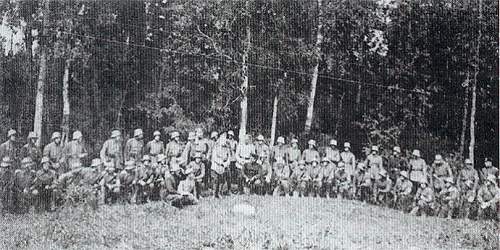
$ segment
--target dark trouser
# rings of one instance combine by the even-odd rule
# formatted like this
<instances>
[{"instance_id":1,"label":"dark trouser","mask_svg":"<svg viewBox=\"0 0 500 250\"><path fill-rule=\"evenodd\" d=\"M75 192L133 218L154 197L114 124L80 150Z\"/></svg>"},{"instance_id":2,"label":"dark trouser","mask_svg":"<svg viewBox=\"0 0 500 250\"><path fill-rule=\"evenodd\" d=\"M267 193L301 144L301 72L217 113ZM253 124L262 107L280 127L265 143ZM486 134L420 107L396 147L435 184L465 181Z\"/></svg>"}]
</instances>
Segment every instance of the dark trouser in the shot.
<instances>
[{"instance_id":1,"label":"dark trouser","mask_svg":"<svg viewBox=\"0 0 500 250\"><path fill-rule=\"evenodd\" d=\"M29 211L29 209L31 202L31 196L27 193L23 193L23 190L15 190L17 191L13 192L13 204L14 212L20 213L24 213Z\"/></svg>"},{"instance_id":2,"label":"dark trouser","mask_svg":"<svg viewBox=\"0 0 500 250\"><path fill-rule=\"evenodd\" d=\"M238 183L238 192L241 194L243 194L243 188L245 181L243 177L242 170L243 169L235 168L234 169L234 173L233 178L234 176L233 183Z\"/></svg>"},{"instance_id":3,"label":"dark trouser","mask_svg":"<svg viewBox=\"0 0 500 250\"><path fill-rule=\"evenodd\" d=\"M308 189L308 193L311 193L313 197L317 197L322 187L322 185L321 181L310 181Z\"/></svg>"},{"instance_id":4,"label":"dark trouser","mask_svg":"<svg viewBox=\"0 0 500 250\"><path fill-rule=\"evenodd\" d=\"M211 172L212 182L214 187L213 187L215 191L214 193L215 197L219 197L221 190L224 185L224 183L227 183L228 189L228 195L230 192L231 187L230 184L230 174L229 169L228 169L221 174L220 174L214 171Z\"/></svg>"},{"instance_id":5,"label":"dark trouser","mask_svg":"<svg viewBox=\"0 0 500 250\"><path fill-rule=\"evenodd\" d=\"M39 192L37 196L36 197L36 208L37 212L48 211L50 211L51 207L52 194L52 190L51 190L43 187L38 190Z\"/></svg>"},{"instance_id":6,"label":"dark trouser","mask_svg":"<svg viewBox=\"0 0 500 250\"><path fill-rule=\"evenodd\" d=\"M211 161L204 161L205 169L205 174L203 179L204 189L207 190L212 187L212 183L211 166Z\"/></svg>"}]
</instances>

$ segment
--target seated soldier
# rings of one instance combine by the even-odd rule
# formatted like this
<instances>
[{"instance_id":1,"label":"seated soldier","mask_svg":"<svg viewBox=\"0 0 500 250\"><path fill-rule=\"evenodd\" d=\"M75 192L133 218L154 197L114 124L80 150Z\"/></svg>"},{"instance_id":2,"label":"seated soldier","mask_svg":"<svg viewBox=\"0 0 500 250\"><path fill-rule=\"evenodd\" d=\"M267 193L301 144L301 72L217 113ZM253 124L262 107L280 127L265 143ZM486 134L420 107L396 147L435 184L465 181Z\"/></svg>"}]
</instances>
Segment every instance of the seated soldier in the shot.
<instances>
[{"instance_id":1,"label":"seated soldier","mask_svg":"<svg viewBox=\"0 0 500 250\"><path fill-rule=\"evenodd\" d=\"M300 160L299 159L297 168L293 171L291 178L294 191L294 196L296 197L300 197L305 196L307 195L306 190L307 192L307 183L309 182L310 178L307 171L305 162L304 160Z\"/></svg>"},{"instance_id":2,"label":"seated soldier","mask_svg":"<svg viewBox=\"0 0 500 250\"><path fill-rule=\"evenodd\" d=\"M118 178L120 181L121 186L120 190L119 199L123 202L133 203L133 194L134 182L136 179L136 168L135 161L133 160L129 160L124 162L124 169L118 174Z\"/></svg>"},{"instance_id":3,"label":"seated soldier","mask_svg":"<svg viewBox=\"0 0 500 250\"><path fill-rule=\"evenodd\" d=\"M419 216L420 215L422 211L425 215L432 215L432 214L434 207L434 193L433 189L429 186L427 180L423 179L421 182L414 199L414 206L410 214Z\"/></svg>"},{"instance_id":4,"label":"seated soldier","mask_svg":"<svg viewBox=\"0 0 500 250\"><path fill-rule=\"evenodd\" d=\"M262 165L262 161L259 159L255 159L258 157L254 154L252 154L251 161L250 163L246 163L243 165L242 174L245 183L245 187L249 189L250 194L264 194L264 180L265 176L264 169Z\"/></svg>"},{"instance_id":5,"label":"seated soldier","mask_svg":"<svg viewBox=\"0 0 500 250\"><path fill-rule=\"evenodd\" d=\"M112 204L116 202L118 198L118 196L120 192L120 181L116 173L115 174L115 169L112 162L108 162L106 165L105 172L102 176L99 182L99 184L101 188L101 194L104 204Z\"/></svg>"},{"instance_id":6,"label":"seated soldier","mask_svg":"<svg viewBox=\"0 0 500 250\"><path fill-rule=\"evenodd\" d=\"M374 190L374 194L373 198L376 204L379 204L385 206L389 205L389 204L392 199L392 195L391 191L392 185L392 181L389 177L388 179L387 173L384 169L379 172L379 176L375 181Z\"/></svg>"},{"instance_id":7,"label":"seated soldier","mask_svg":"<svg viewBox=\"0 0 500 250\"><path fill-rule=\"evenodd\" d=\"M148 202L149 200L152 189L150 185L153 180L153 170L151 164L150 158L147 154L142 157L142 164L137 165L136 170L135 179L133 183L134 188L132 201L136 203L136 204L140 204Z\"/></svg>"},{"instance_id":8,"label":"seated soldier","mask_svg":"<svg viewBox=\"0 0 500 250\"><path fill-rule=\"evenodd\" d=\"M321 164L322 178L323 176L322 183L322 187L320 191L320 196L323 197L335 197L335 191L332 189L336 187L335 186L334 179L335 181L335 173L336 169L335 164L332 164L328 158L324 157L322 160ZM342 163L343 165L343 162L339 162L339 164Z\"/></svg>"},{"instance_id":9,"label":"seated soldier","mask_svg":"<svg viewBox=\"0 0 500 250\"><path fill-rule=\"evenodd\" d=\"M400 179L399 177L394 188L394 208L402 210L406 212L409 212L410 207L412 200L412 198L413 182L410 181L409 176L407 171L401 171L400 174Z\"/></svg>"},{"instance_id":10,"label":"seated soldier","mask_svg":"<svg viewBox=\"0 0 500 250\"><path fill-rule=\"evenodd\" d=\"M349 174L346 170L345 168L345 164L343 162L339 162L338 167L335 173L336 187L336 194L342 199L350 199L354 196L351 180L351 178Z\"/></svg>"},{"instance_id":11,"label":"seated soldier","mask_svg":"<svg viewBox=\"0 0 500 250\"><path fill-rule=\"evenodd\" d=\"M180 182L177 189L177 193L169 195L168 200L171 200L171 205L180 208L187 205L195 205L199 202L196 196L196 187L195 189L196 184L195 175L192 168L185 170L186 179Z\"/></svg>"},{"instance_id":12,"label":"seated soldier","mask_svg":"<svg viewBox=\"0 0 500 250\"><path fill-rule=\"evenodd\" d=\"M29 191L32 181L34 180L35 174L34 168L35 164L29 156L21 160L21 168L14 171L14 175L13 182L13 190L12 188L13 196L13 201L14 211L19 213L23 213L28 212L31 204L31 194Z\"/></svg>"},{"instance_id":13,"label":"seated soldier","mask_svg":"<svg viewBox=\"0 0 500 250\"><path fill-rule=\"evenodd\" d=\"M323 175L322 174L321 168L318 164L318 160L312 158L310 167L309 172L310 179L308 187L308 193L312 194L313 197L317 197L322 186Z\"/></svg>"},{"instance_id":14,"label":"seated soldier","mask_svg":"<svg viewBox=\"0 0 500 250\"><path fill-rule=\"evenodd\" d=\"M41 161L42 168L36 172L35 177L32 184L30 188L35 199L35 207L37 212L47 211L51 211L51 207L53 188L53 184L56 179L56 175L55 171L51 170L51 165L50 161L48 157L43 157Z\"/></svg>"},{"instance_id":15,"label":"seated soldier","mask_svg":"<svg viewBox=\"0 0 500 250\"><path fill-rule=\"evenodd\" d=\"M190 162L186 168L186 170L191 169L194 174L195 185L196 193L196 198L199 199L202 186L202 182L205 175L205 165L202 160L204 156L200 153L198 152L194 154L194 160Z\"/></svg>"},{"instance_id":16,"label":"seated soldier","mask_svg":"<svg viewBox=\"0 0 500 250\"><path fill-rule=\"evenodd\" d=\"M479 189L477 197L478 205L479 205L478 212L478 218L482 218L485 216L494 219L498 221L500 216L498 212L498 204L500 199L500 195L495 176L490 174L486 177L486 182L483 183Z\"/></svg>"},{"instance_id":17,"label":"seated soldier","mask_svg":"<svg viewBox=\"0 0 500 250\"><path fill-rule=\"evenodd\" d=\"M449 177L444 178L445 185L439 193L438 197L439 201L440 208L439 209L438 216L443 218L447 217L447 218L451 219L454 211L457 208L460 197L460 193L459 189L455 186L453 182L453 178Z\"/></svg>"},{"instance_id":18,"label":"seated soldier","mask_svg":"<svg viewBox=\"0 0 500 250\"><path fill-rule=\"evenodd\" d=\"M151 165L152 173L147 183L148 183L149 187L149 200L156 201L160 200L160 192L163 181L164 175L164 168L158 161L158 157L156 162L155 162Z\"/></svg>"},{"instance_id":19,"label":"seated soldier","mask_svg":"<svg viewBox=\"0 0 500 250\"><path fill-rule=\"evenodd\" d=\"M291 172L289 166L282 163L275 163L274 166L274 177L276 185L274 189L273 194L275 196L285 196L290 193L290 182Z\"/></svg>"}]
</instances>

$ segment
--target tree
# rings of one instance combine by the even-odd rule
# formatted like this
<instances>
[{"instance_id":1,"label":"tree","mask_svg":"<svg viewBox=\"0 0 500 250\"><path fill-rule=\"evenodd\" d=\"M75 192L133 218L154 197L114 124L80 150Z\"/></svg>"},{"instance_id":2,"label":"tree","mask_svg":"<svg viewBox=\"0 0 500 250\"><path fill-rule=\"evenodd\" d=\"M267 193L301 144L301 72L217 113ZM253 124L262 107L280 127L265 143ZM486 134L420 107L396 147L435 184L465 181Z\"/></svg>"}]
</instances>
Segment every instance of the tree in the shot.
<instances>
[{"instance_id":1,"label":"tree","mask_svg":"<svg viewBox=\"0 0 500 250\"><path fill-rule=\"evenodd\" d=\"M318 81L319 69L319 65L321 61L321 47L323 40L322 30L323 22L322 18L323 14L322 13L323 11L322 0L317 0L318 19L316 41L313 55L315 63L313 67L310 88L306 118L304 131L306 134L310 132L312 126L314 111L314 103L316 95L316 86Z\"/></svg>"},{"instance_id":2,"label":"tree","mask_svg":"<svg viewBox=\"0 0 500 250\"><path fill-rule=\"evenodd\" d=\"M482 39L482 31L483 7L483 0L479 0L479 12L478 23L479 21L478 33L475 51L474 75L472 85L472 94L471 92L472 98L470 124L470 137L469 154L469 158L474 163L475 139L475 123L476 113L477 91L477 87L478 77L480 70L480 65L481 61L480 56L480 46Z\"/></svg>"}]
</instances>

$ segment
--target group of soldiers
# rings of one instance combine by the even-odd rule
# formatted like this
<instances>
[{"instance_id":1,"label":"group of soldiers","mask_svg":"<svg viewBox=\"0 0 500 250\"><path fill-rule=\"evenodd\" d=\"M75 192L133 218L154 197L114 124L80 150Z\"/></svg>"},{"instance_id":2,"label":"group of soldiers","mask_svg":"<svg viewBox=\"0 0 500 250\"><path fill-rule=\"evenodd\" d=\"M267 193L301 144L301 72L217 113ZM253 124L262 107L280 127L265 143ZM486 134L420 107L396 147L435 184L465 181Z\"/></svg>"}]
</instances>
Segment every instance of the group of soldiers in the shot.
<instances>
[{"instance_id":1,"label":"group of soldiers","mask_svg":"<svg viewBox=\"0 0 500 250\"><path fill-rule=\"evenodd\" d=\"M2 211L21 213L28 211L32 207L37 211L51 211L66 201L70 188L83 190L85 195L78 198L94 204L130 203L139 204L157 200L166 201L177 207L198 203L200 197L212 196L219 198L224 195L248 193L262 195L356 199L365 202L402 210L417 215L423 214L451 218L498 218L499 191L497 184L498 170L488 159L480 169L475 169L470 158L462 162L436 154L432 164L427 164L417 149L413 150L410 157L406 157L398 146L394 147L390 155L380 155L378 146L372 146L364 159L357 158L351 151L350 142L344 142L342 149L333 138L326 147L318 148L315 140L309 140L306 149L301 151L298 140L293 137L287 145L284 137L278 137L274 146L267 146L264 136L258 135L254 140L246 134L238 143L233 131L213 132L206 139L202 128L188 133L187 143L181 142L179 132L174 131L169 134L169 142L165 144L161 139L162 133L155 130L152 141L145 143L142 129L135 129L131 138L123 143L121 130L113 130L109 139L104 142L98 158L93 159L86 165L88 154L84 146L81 131L74 131L71 141L62 144L60 132L53 132L51 142L41 150L36 145L38 136L31 131L28 136L28 143L19 149L17 145L17 133L13 130L8 130L8 140L0 146L0 189Z\"/></svg>"}]
</instances>

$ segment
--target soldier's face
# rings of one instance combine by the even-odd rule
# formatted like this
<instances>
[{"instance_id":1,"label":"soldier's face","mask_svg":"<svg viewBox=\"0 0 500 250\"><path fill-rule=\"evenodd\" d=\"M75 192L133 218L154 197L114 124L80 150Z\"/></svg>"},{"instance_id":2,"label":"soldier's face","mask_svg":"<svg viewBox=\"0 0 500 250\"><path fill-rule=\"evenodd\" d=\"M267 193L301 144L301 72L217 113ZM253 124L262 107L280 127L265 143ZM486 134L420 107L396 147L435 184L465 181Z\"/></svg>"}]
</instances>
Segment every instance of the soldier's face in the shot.
<instances>
[{"instance_id":1,"label":"soldier's face","mask_svg":"<svg viewBox=\"0 0 500 250\"><path fill-rule=\"evenodd\" d=\"M313 149L314 145L313 147L313 144L310 144L308 145L309 149Z\"/></svg>"},{"instance_id":2,"label":"soldier's face","mask_svg":"<svg viewBox=\"0 0 500 250\"><path fill-rule=\"evenodd\" d=\"M30 140L32 144L35 144L37 140L37 138L31 138Z\"/></svg>"},{"instance_id":3,"label":"soldier's face","mask_svg":"<svg viewBox=\"0 0 500 250\"><path fill-rule=\"evenodd\" d=\"M158 135L153 138L157 141L161 140L160 139L160 135L159 137Z\"/></svg>"},{"instance_id":4,"label":"soldier's face","mask_svg":"<svg viewBox=\"0 0 500 250\"><path fill-rule=\"evenodd\" d=\"M17 138L16 135L12 135L11 137L10 135L10 140L12 141L16 141Z\"/></svg>"},{"instance_id":5,"label":"soldier's face","mask_svg":"<svg viewBox=\"0 0 500 250\"><path fill-rule=\"evenodd\" d=\"M258 142L259 145L262 145L263 143L262 139L261 141L260 139Z\"/></svg>"},{"instance_id":6,"label":"soldier's face","mask_svg":"<svg viewBox=\"0 0 500 250\"><path fill-rule=\"evenodd\" d=\"M349 149L350 148L346 147L345 146L344 151L348 152L346 151L349 151Z\"/></svg>"},{"instance_id":7,"label":"soldier's face","mask_svg":"<svg viewBox=\"0 0 500 250\"><path fill-rule=\"evenodd\" d=\"M322 165L326 167L329 165L328 162L323 162Z\"/></svg>"},{"instance_id":8,"label":"soldier's face","mask_svg":"<svg viewBox=\"0 0 500 250\"><path fill-rule=\"evenodd\" d=\"M195 161L196 163L200 163L201 162L201 158L197 157L196 159L195 157Z\"/></svg>"},{"instance_id":9,"label":"soldier's face","mask_svg":"<svg viewBox=\"0 0 500 250\"><path fill-rule=\"evenodd\" d=\"M42 166L42 167L44 171L48 171L50 167L49 163L44 163Z\"/></svg>"},{"instance_id":10,"label":"soldier's face","mask_svg":"<svg viewBox=\"0 0 500 250\"><path fill-rule=\"evenodd\" d=\"M61 141L61 139L59 138L57 138L53 141L57 144L59 144Z\"/></svg>"}]
</instances>

